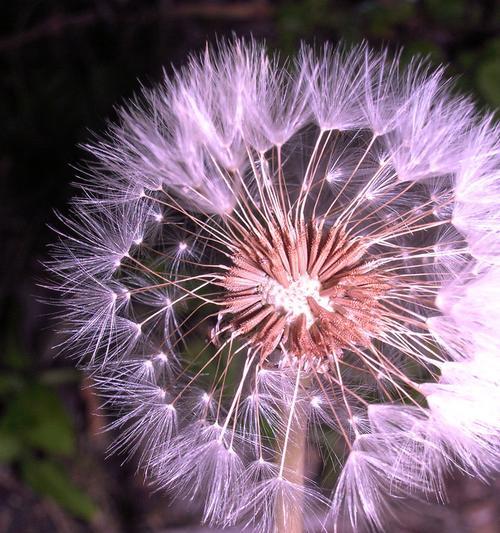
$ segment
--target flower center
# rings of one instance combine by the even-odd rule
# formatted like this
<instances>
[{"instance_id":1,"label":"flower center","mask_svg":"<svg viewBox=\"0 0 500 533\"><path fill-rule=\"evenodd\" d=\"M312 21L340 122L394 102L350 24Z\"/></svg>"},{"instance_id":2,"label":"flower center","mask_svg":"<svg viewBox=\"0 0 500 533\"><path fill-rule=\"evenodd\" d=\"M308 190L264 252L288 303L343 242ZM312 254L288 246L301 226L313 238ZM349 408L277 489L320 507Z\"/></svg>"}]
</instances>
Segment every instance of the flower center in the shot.
<instances>
[{"instance_id":1,"label":"flower center","mask_svg":"<svg viewBox=\"0 0 500 533\"><path fill-rule=\"evenodd\" d=\"M370 345L371 337L382 329L383 308L378 301L390 288L386 278L367 257L367 244L362 239L349 238L344 227L332 227L327 230L315 220L305 224L281 226L274 220L265 227L258 225L253 232L239 230L237 242L238 250L232 257L232 266L222 282L225 293L222 300L223 314L230 315L230 329L245 337L260 351L261 358L266 359L279 345L285 358L298 358L301 363L323 368L326 360L341 356L344 349Z\"/></svg>"},{"instance_id":2,"label":"flower center","mask_svg":"<svg viewBox=\"0 0 500 533\"><path fill-rule=\"evenodd\" d=\"M260 287L262 298L262 303L274 306L276 310L285 312L287 317L287 324L291 323L294 319L303 314L306 318L306 324L309 329L314 322L315 318L308 302L308 298L315 300L320 306L329 311L333 311L333 307L330 302L329 298L320 295L320 281L312 278L306 274L301 276L295 281L291 281L289 286L285 287L272 278L268 278Z\"/></svg>"}]
</instances>

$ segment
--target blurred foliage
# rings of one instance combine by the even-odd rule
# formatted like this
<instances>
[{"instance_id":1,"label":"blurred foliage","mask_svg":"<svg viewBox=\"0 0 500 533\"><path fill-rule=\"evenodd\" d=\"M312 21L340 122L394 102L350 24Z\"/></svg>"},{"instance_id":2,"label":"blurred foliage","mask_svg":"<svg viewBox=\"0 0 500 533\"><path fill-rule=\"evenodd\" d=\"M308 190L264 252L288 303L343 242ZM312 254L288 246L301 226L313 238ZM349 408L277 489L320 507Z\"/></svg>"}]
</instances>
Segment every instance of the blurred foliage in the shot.
<instances>
[{"instance_id":1,"label":"blurred foliage","mask_svg":"<svg viewBox=\"0 0 500 533\"><path fill-rule=\"evenodd\" d=\"M35 491L42 495L51 497L60 505L74 516L87 521L91 520L97 512L97 508L87 495L75 486L68 477L61 464L55 461L47 459L26 458L21 465L23 478Z\"/></svg>"},{"instance_id":2,"label":"blurred foliage","mask_svg":"<svg viewBox=\"0 0 500 533\"><path fill-rule=\"evenodd\" d=\"M496 107L500 107L500 37L489 41L482 54L478 55L471 54L468 58L468 60L474 69L475 65L476 73L475 81L478 91L488 103ZM464 58L467 56L464 51Z\"/></svg>"},{"instance_id":3,"label":"blurred foliage","mask_svg":"<svg viewBox=\"0 0 500 533\"><path fill-rule=\"evenodd\" d=\"M377 46L387 46L391 49L403 48L403 62L416 54L428 57L433 64L448 64L449 75L458 76L457 84L461 90L473 92L481 104L491 108L498 107L500 99L499 47L500 13L499 4L495 2L463 0L377 0L356 2L320 0L300 0L296 2L283 2L277 12L277 47L292 54L301 39L320 43L326 40L336 41L340 39L347 43L354 43L364 39Z\"/></svg>"},{"instance_id":4,"label":"blurred foliage","mask_svg":"<svg viewBox=\"0 0 500 533\"><path fill-rule=\"evenodd\" d=\"M89 497L72 482L65 468L65 462L74 460L76 456L76 435L74 425L54 388L53 381L77 381L77 372L69 372L65 369L48 371L36 374L30 359L11 338L4 351L1 367L0 384L0 463L7 464L18 470L26 483L42 496L51 498L75 517L85 520L91 520L97 509Z\"/></svg>"}]
</instances>

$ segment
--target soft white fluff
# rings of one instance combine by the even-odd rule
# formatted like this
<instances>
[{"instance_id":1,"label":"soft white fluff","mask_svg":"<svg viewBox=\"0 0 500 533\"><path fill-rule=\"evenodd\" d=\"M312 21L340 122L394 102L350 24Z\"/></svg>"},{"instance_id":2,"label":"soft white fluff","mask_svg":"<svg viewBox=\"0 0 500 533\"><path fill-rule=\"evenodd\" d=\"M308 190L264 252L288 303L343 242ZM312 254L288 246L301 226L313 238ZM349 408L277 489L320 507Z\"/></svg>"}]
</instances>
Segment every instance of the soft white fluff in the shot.
<instances>
[{"instance_id":1,"label":"soft white fluff","mask_svg":"<svg viewBox=\"0 0 500 533\"><path fill-rule=\"evenodd\" d=\"M82 172L81 189L54 249L50 266L65 312L60 316L68 353L89 365L107 402L119 414L112 427L120 432L112 450L137 455L154 483L184 499L200 501L205 522L272 532L279 520L297 519L291 508L301 508L312 531L319 523L383 529L394 503L410 496L442 495L444 472L453 467L484 478L498 466L500 431L500 336L500 222L499 131L492 118L479 116L468 98L454 96L441 68L433 70L417 57L404 69L386 52L375 52L364 44L351 48L327 45L317 51L304 44L296 58L286 62L256 42L236 39L210 47L153 89L145 89L119 112L119 120L87 147L94 160ZM328 228L345 223L351 237L367 242L367 262L385 273L390 287L381 296L380 332L362 331L365 343L355 342L320 363L287 353L282 342L263 359L249 337L233 333L219 310L217 295L236 248L234 229L236 223L260 233L272 229L272 212L291 222L304 215ZM303 483L290 468L291 454L306 449L323 462L322 468L305 465ZM279 212L285 196L291 200L287 213ZM355 308L345 318L355 322Z\"/></svg>"}]
</instances>

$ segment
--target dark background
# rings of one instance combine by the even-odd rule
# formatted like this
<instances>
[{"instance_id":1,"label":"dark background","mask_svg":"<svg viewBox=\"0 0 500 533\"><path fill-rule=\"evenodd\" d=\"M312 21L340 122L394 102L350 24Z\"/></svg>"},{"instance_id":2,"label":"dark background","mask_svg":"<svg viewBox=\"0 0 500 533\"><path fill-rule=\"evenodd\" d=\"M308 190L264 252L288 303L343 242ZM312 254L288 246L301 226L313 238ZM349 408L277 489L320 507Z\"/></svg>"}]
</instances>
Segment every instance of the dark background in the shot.
<instances>
[{"instance_id":1,"label":"dark background","mask_svg":"<svg viewBox=\"0 0 500 533\"><path fill-rule=\"evenodd\" d=\"M41 263L54 236L48 226L55 222L54 209L63 210L73 192L70 184L83 153L77 146L88 139L90 130L103 130L106 119L114 117L114 106L132 95L142 81L147 86L162 78L162 69L183 63L188 52L199 50L218 35L239 34L265 38L270 47L292 54L300 39L356 42L366 38L372 45L404 46L403 60L415 52L429 55L433 63L448 62L451 75L458 75L458 90L473 92L480 107L492 110L500 104L500 15L495 0L376 0L354 1L300 0L293 2L251 1L172 1L168 0L0 1L0 272L0 532L144 532L196 527L197 517L187 512L182 502L171 505L166 496L150 493L133 463L120 467L121 457L104 458L111 436L101 431L107 421L89 382L51 348L58 343L57 325L49 319L50 308L39 300L47 295L41 286L46 278ZM397 530L415 533L494 533L499 531L498 483L488 486L458 476L449 480L450 503L446 508L430 507Z\"/></svg>"}]
</instances>

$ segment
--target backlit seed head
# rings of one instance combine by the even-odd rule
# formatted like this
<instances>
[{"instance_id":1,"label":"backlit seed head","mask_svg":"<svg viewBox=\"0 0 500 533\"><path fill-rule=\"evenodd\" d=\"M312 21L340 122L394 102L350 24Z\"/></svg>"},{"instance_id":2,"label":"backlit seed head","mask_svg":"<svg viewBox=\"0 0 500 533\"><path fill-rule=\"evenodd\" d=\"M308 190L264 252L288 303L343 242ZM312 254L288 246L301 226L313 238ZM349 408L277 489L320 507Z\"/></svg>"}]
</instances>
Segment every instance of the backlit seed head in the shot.
<instances>
[{"instance_id":1,"label":"backlit seed head","mask_svg":"<svg viewBox=\"0 0 500 533\"><path fill-rule=\"evenodd\" d=\"M313 49L305 45L287 67L256 42L233 39L190 59L189 64L118 112L119 119L90 150L97 162L86 170L81 194L75 201L48 268L58 277L54 287L64 307L60 320L67 333L66 351L88 367L108 407L116 410L114 451L136 456L157 485L188 500L202 501L204 523L266 533L303 529L307 531L391 531L392 503L443 492L444 474L453 465L481 479L500 467L500 336L500 247L499 128L490 117L478 117L470 100L452 95L442 74L416 58L404 69L385 52L375 53L366 46Z\"/></svg>"}]
</instances>

